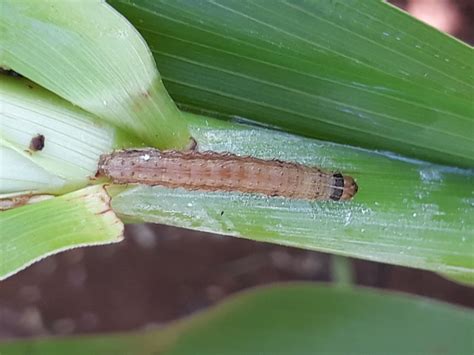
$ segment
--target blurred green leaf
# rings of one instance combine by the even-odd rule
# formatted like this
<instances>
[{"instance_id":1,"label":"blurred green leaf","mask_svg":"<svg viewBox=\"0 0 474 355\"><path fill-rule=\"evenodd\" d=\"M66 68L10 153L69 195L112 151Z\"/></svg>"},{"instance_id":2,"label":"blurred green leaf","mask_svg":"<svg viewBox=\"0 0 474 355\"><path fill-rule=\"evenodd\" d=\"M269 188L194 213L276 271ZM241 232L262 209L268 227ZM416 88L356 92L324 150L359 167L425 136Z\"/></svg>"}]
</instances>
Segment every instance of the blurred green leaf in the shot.
<instances>
[{"instance_id":1,"label":"blurred green leaf","mask_svg":"<svg viewBox=\"0 0 474 355\"><path fill-rule=\"evenodd\" d=\"M0 252L0 280L5 278L49 255L75 247L93 245L106 244L121 241L123 232L123 225L110 207L110 199L103 186L98 185L32 204L0 212L0 229L1 233Z\"/></svg>"},{"instance_id":2,"label":"blurred green leaf","mask_svg":"<svg viewBox=\"0 0 474 355\"><path fill-rule=\"evenodd\" d=\"M344 287L348 287L352 286L355 282L355 270L353 265L352 260L346 257L336 255L332 255L330 260L331 260L330 266L331 278L336 286Z\"/></svg>"},{"instance_id":3,"label":"blurred green leaf","mask_svg":"<svg viewBox=\"0 0 474 355\"><path fill-rule=\"evenodd\" d=\"M366 289L345 289L305 284L294 284L290 286L277 286L245 292L231 298L205 312L177 322L163 329L145 332L91 337L61 338L0 344L0 351L8 355L61 354L77 355L90 354L182 355L193 354L220 355L263 354L359 354L363 355L378 354L473 354L472 334L474 326L473 311L423 299L374 291Z\"/></svg>"},{"instance_id":4,"label":"blurred green leaf","mask_svg":"<svg viewBox=\"0 0 474 355\"><path fill-rule=\"evenodd\" d=\"M359 186L359 191L353 200L345 202L324 201L314 202L231 192L208 192L145 186L132 187L113 196L112 207L121 217L134 222L154 222L309 249L430 270L474 281L474 218L474 172L434 165L387 154L310 139L250 126L235 124L188 114L189 126L192 134L199 143L198 148L203 151L229 152L269 159L274 158L322 167L330 171L338 170L355 178Z\"/></svg>"},{"instance_id":5,"label":"blurred green leaf","mask_svg":"<svg viewBox=\"0 0 474 355\"><path fill-rule=\"evenodd\" d=\"M0 67L12 69L78 106L137 136L149 145L153 145L162 148L181 148L189 144L189 134L177 108L164 87L148 47L134 27L105 2L97 0L75 1L41 0L4 0L1 5L0 18Z\"/></svg>"},{"instance_id":6,"label":"blurred green leaf","mask_svg":"<svg viewBox=\"0 0 474 355\"><path fill-rule=\"evenodd\" d=\"M228 117L240 116L311 137L396 152L425 160L466 167L474 167L474 107L472 103L474 86L473 49L379 0L298 0L280 1L224 0L109 0L112 4L136 26L150 46L171 96L188 109L209 112Z\"/></svg>"}]
</instances>

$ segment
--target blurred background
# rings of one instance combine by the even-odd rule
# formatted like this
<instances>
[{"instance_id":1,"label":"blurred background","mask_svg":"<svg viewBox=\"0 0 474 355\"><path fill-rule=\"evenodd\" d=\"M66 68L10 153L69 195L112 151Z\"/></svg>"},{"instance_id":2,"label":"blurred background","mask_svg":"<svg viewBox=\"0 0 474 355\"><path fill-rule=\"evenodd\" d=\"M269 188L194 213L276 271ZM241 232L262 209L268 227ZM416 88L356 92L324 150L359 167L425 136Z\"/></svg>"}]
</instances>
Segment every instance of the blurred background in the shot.
<instances>
[{"instance_id":1,"label":"blurred background","mask_svg":"<svg viewBox=\"0 0 474 355\"><path fill-rule=\"evenodd\" d=\"M163 324L209 306L235 292L249 287L282 281L332 281L334 259L331 255L199 232L158 225L127 225L124 242L115 245L83 248L62 253L37 263L0 284L0 338L7 338L119 331L142 329ZM448 281L433 273L360 260L350 259L356 284L410 293L474 308L474 289ZM393 4L402 8L421 20L470 44L474 44L474 0L392 0Z\"/></svg>"}]
</instances>

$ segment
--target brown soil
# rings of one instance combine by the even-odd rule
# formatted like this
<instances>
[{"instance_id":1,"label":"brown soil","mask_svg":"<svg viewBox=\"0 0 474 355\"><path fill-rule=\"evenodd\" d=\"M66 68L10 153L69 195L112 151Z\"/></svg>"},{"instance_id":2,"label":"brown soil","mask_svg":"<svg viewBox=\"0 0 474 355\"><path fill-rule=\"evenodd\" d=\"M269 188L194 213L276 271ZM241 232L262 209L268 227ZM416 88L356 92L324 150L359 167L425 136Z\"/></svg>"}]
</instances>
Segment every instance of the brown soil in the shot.
<instances>
[{"instance_id":1,"label":"brown soil","mask_svg":"<svg viewBox=\"0 0 474 355\"><path fill-rule=\"evenodd\" d=\"M70 251L47 258L1 283L0 292L0 337L5 338L60 334L103 332L138 329L161 324L204 308L239 290L258 285L291 280L330 281L330 255L221 236L156 225L127 225L125 242L114 245L84 248ZM467 306L474 307L474 289L458 285L429 272L357 260L353 260L357 283L361 285L403 291Z\"/></svg>"}]
</instances>

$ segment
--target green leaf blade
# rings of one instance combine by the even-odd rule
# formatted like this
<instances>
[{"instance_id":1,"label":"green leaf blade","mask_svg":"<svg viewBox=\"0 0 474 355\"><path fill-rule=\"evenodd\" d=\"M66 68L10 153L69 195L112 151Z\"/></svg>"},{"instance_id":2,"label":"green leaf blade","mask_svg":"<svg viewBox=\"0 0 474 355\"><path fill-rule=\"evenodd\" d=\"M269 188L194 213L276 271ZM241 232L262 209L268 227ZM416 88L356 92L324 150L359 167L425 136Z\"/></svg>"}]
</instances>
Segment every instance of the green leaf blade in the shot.
<instances>
[{"instance_id":1,"label":"green leaf blade","mask_svg":"<svg viewBox=\"0 0 474 355\"><path fill-rule=\"evenodd\" d=\"M89 0L84 4L50 0L39 3L35 1L7 1L3 3L0 19L0 47L2 55L0 65L14 70L85 110L141 138L143 142L162 148L181 148L189 144L189 134L177 108L164 87L150 52L144 41L132 25L106 3L101 1Z\"/></svg>"},{"instance_id":2,"label":"green leaf blade","mask_svg":"<svg viewBox=\"0 0 474 355\"><path fill-rule=\"evenodd\" d=\"M123 233L123 225L110 208L110 199L102 186L97 185L52 199L0 212L1 241L0 246L0 279L4 279L35 262L47 256L58 252L76 247L83 246L106 244L121 241Z\"/></svg>"},{"instance_id":3,"label":"green leaf blade","mask_svg":"<svg viewBox=\"0 0 474 355\"><path fill-rule=\"evenodd\" d=\"M241 116L285 129L291 132L322 139L392 151L426 160L467 167L474 166L472 155L474 122L472 49L381 2L347 1L266 2L250 1L180 1L176 2L139 0L130 2L113 0L113 4L139 29L151 47L171 95L185 107L196 110L212 111L223 116Z\"/></svg>"},{"instance_id":4,"label":"green leaf blade","mask_svg":"<svg viewBox=\"0 0 474 355\"><path fill-rule=\"evenodd\" d=\"M472 199L474 195L474 176L472 171L443 167L401 158L396 156L299 137L260 128L221 122L213 119L188 115L190 129L197 141L200 150L221 151L264 158L298 162L330 171L340 171L355 178L360 189L353 200L345 202L314 202L238 193L192 191L157 187L137 186L120 193L113 198L112 206L119 215L132 221L143 221L167 224L308 249L318 250L371 260L453 274L472 279L474 268L472 253L474 246L474 228Z\"/></svg>"}]
</instances>

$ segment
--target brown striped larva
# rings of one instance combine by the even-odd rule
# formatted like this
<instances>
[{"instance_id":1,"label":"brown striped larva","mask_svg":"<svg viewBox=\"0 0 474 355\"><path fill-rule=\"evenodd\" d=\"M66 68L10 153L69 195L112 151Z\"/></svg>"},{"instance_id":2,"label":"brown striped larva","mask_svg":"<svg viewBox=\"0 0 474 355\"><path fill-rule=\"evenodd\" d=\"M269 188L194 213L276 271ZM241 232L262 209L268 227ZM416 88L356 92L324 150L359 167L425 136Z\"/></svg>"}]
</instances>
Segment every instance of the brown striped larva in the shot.
<instances>
[{"instance_id":1,"label":"brown striped larva","mask_svg":"<svg viewBox=\"0 0 474 355\"><path fill-rule=\"evenodd\" d=\"M244 157L229 153L186 151L162 151L148 148L139 150L122 150L101 156L98 169L98 176L104 176L119 184L135 183L193 190L218 191L234 191L263 194L269 196L278 196L296 199L321 200L350 200L356 193L358 188L353 178L349 176L344 176L339 173L329 173L314 167L309 167L301 164L276 160L265 160L252 157Z\"/></svg>"}]
</instances>

